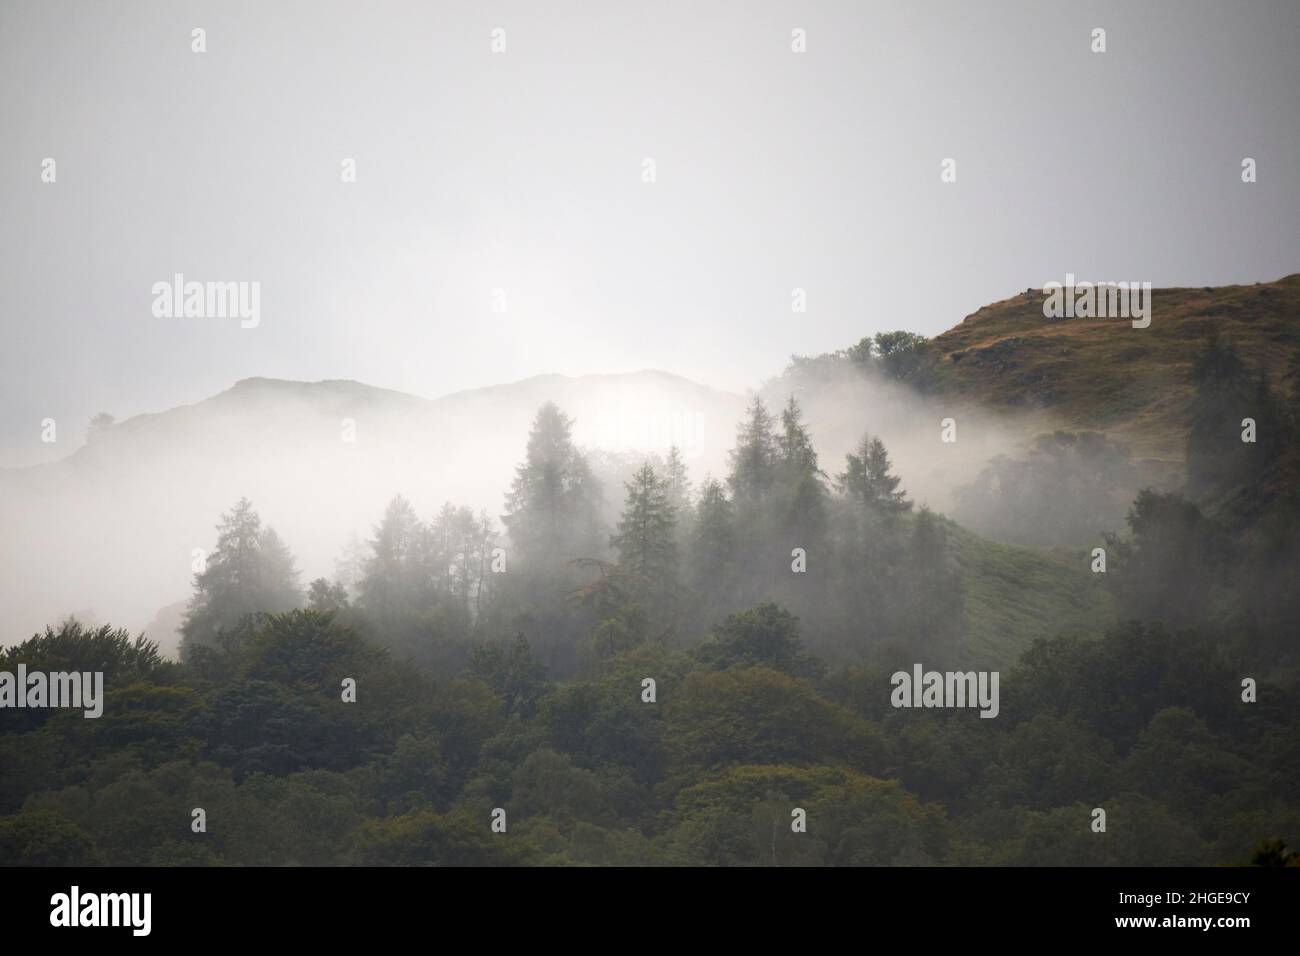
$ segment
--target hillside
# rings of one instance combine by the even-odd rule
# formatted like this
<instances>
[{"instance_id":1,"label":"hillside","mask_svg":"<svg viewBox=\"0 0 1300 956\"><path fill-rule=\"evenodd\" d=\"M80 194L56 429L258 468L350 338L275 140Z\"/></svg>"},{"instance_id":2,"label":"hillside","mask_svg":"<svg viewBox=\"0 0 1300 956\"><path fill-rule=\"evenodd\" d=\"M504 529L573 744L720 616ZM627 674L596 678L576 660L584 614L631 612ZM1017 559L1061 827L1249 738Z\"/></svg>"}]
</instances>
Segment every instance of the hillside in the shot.
<instances>
[{"instance_id":1,"label":"hillside","mask_svg":"<svg viewBox=\"0 0 1300 956\"><path fill-rule=\"evenodd\" d=\"M1300 344L1300 273L1271 282L1245 286L1153 289L1151 326L1135 330L1126 319L1046 319L1043 314L1044 292L1035 289L979 309L955 327L931 340L940 357L943 387L991 407L1025 412L1044 427L1100 430L1129 444L1135 455L1173 463L1181 461L1190 388L1185 378L1199 344L1214 327L1238 348L1253 370L1262 366L1274 383L1279 381Z\"/></svg>"},{"instance_id":2,"label":"hillside","mask_svg":"<svg viewBox=\"0 0 1300 956\"><path fill-rule=\"evenodd\" d=\"M1086 553L1075 554L1021 547L986 539L953 523L948 524L948 540L953 558L962 575L967 632L962 654L964 662L1008 666L1035 638L1092 632L1110 625L1115 619L1114 603L1102 576L1091 574Z\"/></svg>"}]
</instances>

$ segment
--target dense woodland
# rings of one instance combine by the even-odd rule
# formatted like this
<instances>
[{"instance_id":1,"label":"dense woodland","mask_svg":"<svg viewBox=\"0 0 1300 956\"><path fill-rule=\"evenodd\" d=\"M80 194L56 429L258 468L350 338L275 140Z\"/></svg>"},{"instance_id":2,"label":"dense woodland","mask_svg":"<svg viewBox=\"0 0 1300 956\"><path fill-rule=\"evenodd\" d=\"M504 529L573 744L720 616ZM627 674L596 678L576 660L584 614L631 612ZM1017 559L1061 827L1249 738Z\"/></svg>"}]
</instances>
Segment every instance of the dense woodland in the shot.
<instances>
[{"instance_id":1,"label":"dense woodland","mask_svg":"<svg viewBox=\"0 0 1300 956\"><path fill-rule=\"evenodd\" d=\"M0 669L104 670L107 695L102 719L49 709L0 711L0 863L487 865L1295 864L1300 843L1300 702L1295 632L1300 607L1300 370L1272 383L1224 341L1209 338L1193 368L1184 486L1114 500L1132 470L1127 449L1095 432L1044 434L1022 459L999 458L959 496L958 520L984 521L986 533L1030 546L1093 537L1107 548L1106 590L1115 613L1089 627L1039 635L1002 674L1000 716L985 721L973 710L894 710L889 675L912 667L988 666L968 640L977 553L960 549L961 525L912 503L881 439L868 433L842 462L821 461L795 396L776 408L755 397L738 429L725 476L691 476L678 450L640 462L617 488L572 441L570 417L552 403L539 409L499 517L450 504L427 516L395 496L360 552L341 555L336 578L301 582L291 549L246 499L221 516L206 569L195 576L180 662L164 661L148 638L68 620L0 653ZM791 367L791 383L848 368L926 393L945 386L924 339L896 332ZM1071 552L1081 589L1097 586L1087 546ZM807 833L791 832L793 807L807 811ZM1255 418L1259 440L1241 441L1243 416ZM1089 828L1094 807L1106 808L1107 832ZM1244 677L1258 681L1257 702L1242 702ZM191 830L193 808L205 809L207 832ZM506 833L491 830L494 808L506 810Z\"/></svg>"}]
</instances>

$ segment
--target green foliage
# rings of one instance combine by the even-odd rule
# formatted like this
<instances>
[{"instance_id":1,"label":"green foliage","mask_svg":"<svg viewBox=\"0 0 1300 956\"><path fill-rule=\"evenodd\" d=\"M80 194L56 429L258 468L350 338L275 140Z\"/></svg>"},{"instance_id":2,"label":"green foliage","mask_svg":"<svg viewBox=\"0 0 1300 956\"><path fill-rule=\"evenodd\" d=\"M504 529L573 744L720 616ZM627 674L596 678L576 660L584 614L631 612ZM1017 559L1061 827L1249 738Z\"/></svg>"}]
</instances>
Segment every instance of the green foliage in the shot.
<instances>
[{"instance_id":1,"label":"green foliage","mask_svg":"<svg viewBox=\"0 0 1300 956\"><path fill-rule=\"evenodd\" d=\"M1141 619L1162 618L1174 627L1195 626L1208 617L1216 591L1226 582L1231 556L1230 538L1194 504L1177 493L1159 493L1146 489L1139 494L1126 518L1131 534L1127 539L1109 533L1105 538L1110 557L1107 580L1111 583L1122 609L1129 616Z\"/></svg>"},{"instance_id":2,"label":"green foliage","mask_svg":"<svg viewBox=\"0 0 1300 956\"><path fill-rule=\"evenodd\" d=\"M822 663L804 652L798 619L775 603L767 602L753 609L730 615L714 629L712 635L695 650L695 656L708 667L718 669L736 666L760 665L795 676L819 677L824 669Z\"/></svg>"}]
</instances>

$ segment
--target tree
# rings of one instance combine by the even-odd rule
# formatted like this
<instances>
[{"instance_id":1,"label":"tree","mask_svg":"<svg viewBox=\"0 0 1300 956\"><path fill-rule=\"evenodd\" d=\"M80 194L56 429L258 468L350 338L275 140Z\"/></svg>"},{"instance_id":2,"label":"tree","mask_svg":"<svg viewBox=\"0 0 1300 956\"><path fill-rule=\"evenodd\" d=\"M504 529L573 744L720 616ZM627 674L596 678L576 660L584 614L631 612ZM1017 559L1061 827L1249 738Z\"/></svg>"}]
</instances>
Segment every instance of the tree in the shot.
<instances>
[{"instance_id":1,"label":"tree","mask_svg":"<svg viewBox=\"0 0 1300 956\"><path fill-rule=\"evenodd\" d=\"M522 563L593 555L600 550L599 529L600 490L585 458L572 442L572 420L551 401L538 410L529 436L525 460L519 465L506 502L506 512L503 521Z\"/></svg>"},{"instance_id":2,"label":"tree","mask_svg":"<svg viewBox=\"0 0 1300 956\"><path fill-rule=\"evenodd\" d=\"M887 375L895 380L915 384L922 384L919 380L923 371L928 354L929 344L925 337L908 331L892 331L877 334L874 339L874 352L879 358L879 363Z\"/></svg>"},{"instance_id":3,"label":"tree","mask_svg":"<svg viewBox=\"0 0 1300 956\"><path fill-rule=\"evenodd\" d=\"M804 651L798 618L773 602L767 602L749 610L729 615L695 651L695 656L708 666L715 668L760 665L796 676L820 676L823 671L822 663Z\"/></svg>"},{"instance_id":4,"label":"tree","mask_svg":"<svg viewBox=\"0 0 1300 956\"><path fill-rule=\"evenodd\" d=\"M890 474L891 463L884 445L880 439L864 434L855 453L846 454L846 470L837 477L837 484L841 492L882 514L889 515L910 510L912 506L904 493L896 490L902 479Z\"/></svg>"},{"instance_id":5,"label":"tree","mask_svg":"<svg viewBox=\"0 0 1300 956\"><path fill-rule=\"evenodd\" d=\"M364 563L364 575L359 586L359 605L385 619L419 606L424 596L425 570L424 565L425 531L409 501L397 494L388 505L371 541L372 554Z\"/></svg>"},{"instance_id":6,"label":"tree","mask_svg":"<svg viewBox=\"0 0 1300 956\"><path fill-rule=\"evenodd\" d=\"M816 475L820 473L817 455L808 432L802 422L802 412L796 399L792 394L781 414L782 431L776 439L777 459L787 481L795 482L807 475Z\"/></svg>"},{"instance_id":7,"label":"tree","mask_svg":"<svg viewBox=\"0 0 1300 956\"><path fill-rule=\"evenodd\" d=\"M701 487L695 523L691 534L688 566L692 586L715 596L725 593L729 590L736 559L733 510L721 483L709 477Z\"/></svg>"},{"instance_id":8,"label":"tree","mask_svg":"<svg viewBox=\"0 0 1300 956\"><path fill-rule=\"evenodd\" d=\"M674 536L676 510L668 499L669 487L666 481L658 477L650 464L646 462L626 485L627 495L626 504L615 534L610 537L610 544L618 552L620 565L639 579L647 595L664 596L675 582L677 573L677 550Z\"/></svg>"},{"instance_id":9,"label":"tree","mask_svg":"<svg viewBox=\"0 0 1300 956\"><path fill-rule=\"evenodd\" d=\"M429 559L436 599L459 628L469 630L481 611L481 592L484 586L486 569L491 559L492 528L485 513L480 520L467 506L453 507L449 502L442 509L430 527L430 550Z\"/></svg>"},{"instance_id":10,"label":"tree","mask_svg":"<svg viewBox=\"0 0 1300 956\"><path fill-rule=\"evenodd\" d=\"M685 542L693 519L692 498L692 485L686 463L678 446L673 444L664 463L663 475L669 504L673 507L676 518L677 535L679 543Z\"/></svg>"},{"instance_id":11,"label":"tree","mask_svg":"<svg viewBox=\"0 0 1300 956\"><path fill-rule=\"evenodd\" d=\"M98 439L112 427L115 421L114 416L106 412L99 412L90 420L87 435L87 441L92 442Z\"/></svg>"},{"instance_id":12,"label":"tree","mask_svg":"<svg viewBox=\"0 0 1300 956\"><path fill-rule=\"evenodd\" d=\"M899 593L894 598L900 618L900 636L907 635L917 647L941 647L954 643L963 630L965 623L962 579L957 570L949 566L946 536L941 520L926 507L922 507L915 519L903 566L902 582Z\"/></svg>"},{"instance_id":13,"label":"tree","mask_svg":"<svg viewBox=\"0 0 1300 956\"><path fill-rule=\"evenodd\" d=\"M597 657L608 658L642 642L648 637L648 625L645 605L646 583L618 565L596 559L575 559L572 566L595 572L595 578L572 591L572 601L587 610L595 619L589 640Z\"/></svg>"},{"instance_id":14,"label":"tree","mask_svg":"<svg viewBox=\"0 0 1300 956\"><path fill-rule=\"evenodd\" d=\"M196 645L215 645L221 635L231 633L242 620L252 614L281 612L297 607L301 599L297 570L292 555L271 527L262 528L260 519L247 498L241 498L232 510L222 516L217 528L218 541L203 570L194 576L195 593L189 605L182 628L183 650L186 654Z\"/></svg>"},{"instance_id":15,"label":"tree","mask_svg":"<svg viewBox=\"0 0 1300 956\"><path fill-rule=\"evenodd\" d=\"M349 607L349 601L346 589L341 583L335 582L331 583L328 579L321 577L310 582L308 590L308 605L311 610L321 612L328 612L343 609Z\"/></svg>"},{"instance_id":16,"label":"tree","mask_svg":"<svg viewBox=\"0 0 1300 956\"><path fill-rule=\"evenodd\" d=\"M503 643L486 643L474 645L470 653L467 668L470 674L484 682L502 698L504 716L531 719L545 690L545 668L534 656L528 640L521 632L508 647Z\"/></svg>"},{"instance_id":17,"label":"tree","mask_svg":"<svg viewBox=\"0 0 1300 956\"><path fill-rule=\"evenodd\" d=\"M1222 338L1215 326L1194 361L1189 378L1195 390L1191 405L1185 456L1188 487L1193 494L1213 494L1229 490L1245 481L1250 473L1248 454L1254 447L1240 441L1241 421L1251 407L1249 373L1234 345Z\"/></svg>"},{"instance_id":18,"label":"tree","mask_svg":"<svg viewBox=\"0 0 1300 956\"><path fill-rule=\"evenodd\" d=\"M1140 620L1162 620L1176 627L1190 627L1202 622L1213 593L1224 579L1223 570L1231 565L1229 537L1193 503L1177 493L1160 493L1145 488L1136 498L1126 520L1131 533L1128 539L1110 533L1104 537L1113 562L1106 577L1118 596L1125 614Z\"/></svg>"},{"instance_id":19,"label":"tree","mask_svg":"<svg viewBox=\"0 0 1300 956\"><path fill-rule=\"evenodd\" d=\"M762 498L772 486L776 459L776 442L772 433L773 421L762 400L756 396L749 406L747 417L738 430L736 447L729 454L731 470L727 480L733 496L737 501L752 501Z\"/></svg>"}]
</instances>

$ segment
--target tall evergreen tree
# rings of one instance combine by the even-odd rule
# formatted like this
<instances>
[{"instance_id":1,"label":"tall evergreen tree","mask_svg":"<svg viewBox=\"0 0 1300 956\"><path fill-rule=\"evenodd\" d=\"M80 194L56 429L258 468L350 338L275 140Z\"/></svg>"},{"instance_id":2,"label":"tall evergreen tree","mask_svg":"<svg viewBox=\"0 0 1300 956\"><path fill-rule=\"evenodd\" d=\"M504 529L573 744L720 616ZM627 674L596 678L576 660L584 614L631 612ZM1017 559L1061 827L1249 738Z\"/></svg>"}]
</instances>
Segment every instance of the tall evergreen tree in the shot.
<instances>
[{"instance_id":1,"label":"tall evergreen tree","mask_svg":"<svg viewBox=\"0 0 1300 956\"><path fill-rule=\"evenodd\" d=\"M689 471L679 447L674 444L670 449L664 464L664 481L669 502L674 508L680 521L691 505L692 485L689 475Z\"/></svg>"},{"instance_id":2,"label":"tall evergreen tree","mask_svg":"<svg viewBox=\"0 0 1300 956\"><path fill-rule=\"evenodd\" d=\"M217 543L203 570L194 575L195 594L191 600L181 630L186 651L196 645L214 645L224 633L231 633L250 614L282 612L298 606L302 596L292 555L271 527L264 528L249 499L241 498L231 511L223 515L217 527Z\"/></svg>"},{"instance_id":3,"label":"tall evergreen tree","mask_svg":"<svg viewBox=\"0 0 1300 956\"><path fill-rule=\"evenodd\" d=\"M547 402L538 411L529 436L525 460L519 465L507 499L503 521L521 561L528 562L552 558L569 559L600 552L600 490L585 458L572 441L572 420L552 402Z\"/></svg>"},{"instance_id":4,"label":"tall evergreen tree","mask_svg":"<svg viewBox=\"0 0 1300 956\"><path fill-rule=\"evenodd\" d=\"M632 481L626 483L627 496L624 511L610 542L618 553L620 566L641 580L649 593L661 594L677 580L677 550L674 536L676 510L669 499L669 486L667 481L658 477L648 461L634 475Z\"/></svg>"},{"instance_id":5,"label":"tall evergreen tree","mask_svg":"<svg viewBox=\"0 0 1300 956\"><path fill-rule=\"evenodd\" d=\"M781 415L782 430L776 440L777 456L782 471L787 479L795 481L807 475L816 475L820 473L818 458L809 434L802 421L802 412L795 397L791 395Z\"/></svg>"},{"instance_id":6,"label":"tall evergreen tree","mask_svg":"<svg viewBox=\"0 0 1300 956\"><path fill-rule=\"evenodd\" d=\"M846 470L836 478L840 492L883 514L892 514L910 510L912 506L903 492L896 490L902 479L890 473L891 463L882 440L865 434L857 447L856 454L850 452L846 457Z\"/></svg>"},{"instance_id":7,"label":"tall evergreen tree","mask_svg":"<svg viewBox=\"0 0 1300 956\"><path fill-rule=\"evenodd\" d=\"M827 519L827 493L817 455L809 433L802 420L802 413L797 401L792 394L781 414L782 429L776 440L776 474L780 491L778 499L780 528L786 537L784 544L808 548L818 544ZM788 548L783 548L783 554L788 552Z\"/></svg>"},{"instance_id":8,"label":"tall evergreen tree","mask_svg":"<svg viewBox=\"0 0 1300 956\"><path fill-rule=\"evenodd\" d=\"M373 554L365 561L363 576L359 586L359 605L384 619L421 606L427 600L426 568L424 560L428 547L427 533L409 502L400 494L390 501L370 543Z\"/></svg>"},{"instance_id":9,"label":"tall evergreen tree","mask_svg":"<svg viewBox=\"0 0 1300 956\"><path fill-rule=\"evenodd\" d=\"M701 487L694 526L691 534L688 566L689 572L688 584L696 590L715 597L725 594L730 589L736 558L736 544L733 509L720 482L708 477Z\"/></svg>"},{"instance_id":10,"label":"tall evergreen tree","mask_svg":"<svg viewBox=\"0 0 1300 956\"><path fill-rule=\"evenodd\" d=\"M753 501L763 498L772 487L777 456L776 441L772 433L773 420L761 398L756 396L749 406L746 419L739 427L736 446L730 453L730 472L727 482L736 501Z\"/></svg>"}]
</instances>

